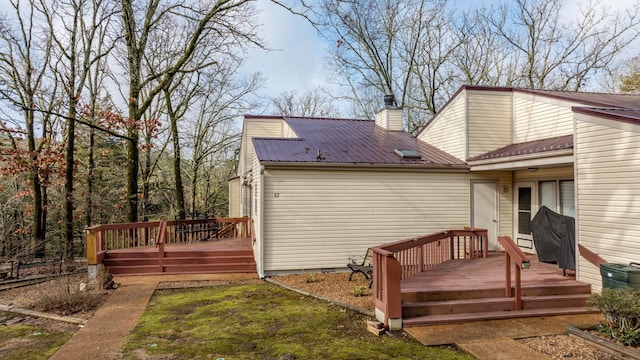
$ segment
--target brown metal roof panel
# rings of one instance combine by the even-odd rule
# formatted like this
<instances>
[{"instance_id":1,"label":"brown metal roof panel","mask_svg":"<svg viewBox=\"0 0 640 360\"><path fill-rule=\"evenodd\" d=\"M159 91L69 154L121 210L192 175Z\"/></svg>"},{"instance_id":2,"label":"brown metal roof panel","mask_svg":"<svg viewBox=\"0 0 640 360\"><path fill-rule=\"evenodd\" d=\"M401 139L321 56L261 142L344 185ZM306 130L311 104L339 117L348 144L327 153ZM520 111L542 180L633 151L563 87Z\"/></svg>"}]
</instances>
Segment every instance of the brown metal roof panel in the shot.
<instances>
[{"instance_id":1,"label":"brown metal roof panel","mask_svg":"<svg viewBox=\"0 0 640 360\"><path fill-rule=\"evenodd\" d=\"M563 136L508 145L471 158L467 161L474 161L508 157L542 153L547 152L573 149L573 135Z\"/></svg>"},{"instance_id":2,"label":"brown metal roof panel","mask_svg":"<svg viewBox=\"0 0 640 360\"><path fill-rule=\"evenodd\" d=\"M436 148L416 139L408 133L397 131L388 131L378 127L370 120L326 119L304 118L285 118L287 122L301 138L295 139L274 139L258 138L254 139L254 145L260 161L287 162L311 162L369 164L425 165L466 166L464 162ZM422 155L420 159L403 158L395 153L395 149L405 149L417 151Z\"/></svg>"},{"instance_id":3,"label":"brown metal roof panel","mask_svg":"<svg viewBox=\"0 0 640 360\"><path fill-rule=\"evenodd\" d=\"M631 123L640 124L640 108L624 108L626 109L618 108L588 108L574 107L573 110L574 112L597 116L601 116L613 119Z\"/></svg>"},{"instance_id":4,"label":"brown metal roof panel","mask_svg":"<svg viewBox=\"0 0 640 360\"><path fill-rule=\"evenodd\" d=\"M618 94L606 93L584 92L562 91L522 89L514 89L517 91L536 94L551 97L573 101L580 102L589 107L592 106L608 106L615 107L640 108L640 96L629 94Z\"/></svg>"}]
</instances>

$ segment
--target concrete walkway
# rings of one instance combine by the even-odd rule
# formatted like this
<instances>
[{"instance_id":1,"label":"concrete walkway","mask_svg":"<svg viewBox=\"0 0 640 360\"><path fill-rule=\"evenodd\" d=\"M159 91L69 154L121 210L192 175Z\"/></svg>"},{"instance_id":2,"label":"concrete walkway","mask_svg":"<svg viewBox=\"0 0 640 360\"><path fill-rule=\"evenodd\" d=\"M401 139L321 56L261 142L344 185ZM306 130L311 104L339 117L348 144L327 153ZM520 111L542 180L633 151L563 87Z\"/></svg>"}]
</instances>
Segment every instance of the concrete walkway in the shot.
<instances>
[{"instance_id":1,"label":"concrete walkway","mask_svg":"<svg viewBox=\"0 0 640 360\"><path fill-rule=\"evenodd\" d=\"M585 314L583 315L573 315L482 321L463 324L437 325L408 328L404 330L421 343L429 346L449 344L455 344L479 359L484 360L521 359L550 359L543 354L536 352L514 340L522 338L566 334L566 325L572 325L578 327L587 327L597 325L602 318L601 314Z\"/></svg>"},{"instance_id":2,"label":"concrete walkway","mask_svg":"<svg viewBox=\"0 0 640 360\"><path fill-rule=\"evenodd\" d=\"M117 277L113 280L121 285L98 310L85 326L74 334L69 341L64 344L49 360L110 360L118 358L124 342L137 324L159 282L179 281L214 280L233 280L256 279L256 274L196 274L192 275L170 275Z\"/></svg>"}]
</instances>

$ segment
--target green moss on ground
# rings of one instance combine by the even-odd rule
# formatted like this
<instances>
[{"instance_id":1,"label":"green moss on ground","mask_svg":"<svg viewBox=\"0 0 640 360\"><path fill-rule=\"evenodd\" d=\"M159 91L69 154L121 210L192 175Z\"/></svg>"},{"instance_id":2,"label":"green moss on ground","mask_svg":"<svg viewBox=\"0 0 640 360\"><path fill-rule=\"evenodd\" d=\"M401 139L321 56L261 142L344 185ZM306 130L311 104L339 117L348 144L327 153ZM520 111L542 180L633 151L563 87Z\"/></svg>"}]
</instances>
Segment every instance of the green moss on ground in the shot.
<instances>
[{"instance_id":1,"label":"green moss on ground","mask_svg":"<svg viewBox=\"0 0 640 360\"><path fill-rule=\"evenodd\" d=\"M301 359L473 359L469 354L448 348L423 346L402 333L377 337L367 332L363 316L283 289L270 284L231 285L196 289L157 290L138 324L123 347L124 359L138 359L146 356L176 359L278 359L282 358Z\"/></svg>"},{"instance_id":2,"label":"green moss on ground","mask_svg":"<svg viewBox=\"0 0 640 360\"><path fill-rule=\"evenodd\" d=\"M48 359L72 336L72 333L47 330L36 326L28 325L15 324L0 327L0 359L23 360Z\"/></svg>"}]
</instances>

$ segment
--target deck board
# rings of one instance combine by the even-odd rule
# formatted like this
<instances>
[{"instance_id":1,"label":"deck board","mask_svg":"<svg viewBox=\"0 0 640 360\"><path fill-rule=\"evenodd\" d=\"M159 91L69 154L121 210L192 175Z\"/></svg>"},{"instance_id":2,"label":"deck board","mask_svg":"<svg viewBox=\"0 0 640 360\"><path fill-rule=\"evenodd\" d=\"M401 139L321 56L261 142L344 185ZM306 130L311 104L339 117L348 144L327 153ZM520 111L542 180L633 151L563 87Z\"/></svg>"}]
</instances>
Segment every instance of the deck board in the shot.
<instances>
[{"instance_id":1,"label":"deck board","mask_svg":"<svg viewBox=\"0 0 640 360\"><path fill-rule=\"evenodd\" d=\"M449 261L401 281L401 293L408 293L422 291L447 291L464 289L469 290L478 290L505 287L505 258L503 253L492 253L488 258L455 260ZM581 284L576 281L572 271L567 271L567 276L563 276L563 271L557 265L539 262L536 256L531 254L531 268L521 271L522 288L544 285L558 285ZM512 287L515 281L514 268L512 263Z\"/></svg>"}]
</instances>

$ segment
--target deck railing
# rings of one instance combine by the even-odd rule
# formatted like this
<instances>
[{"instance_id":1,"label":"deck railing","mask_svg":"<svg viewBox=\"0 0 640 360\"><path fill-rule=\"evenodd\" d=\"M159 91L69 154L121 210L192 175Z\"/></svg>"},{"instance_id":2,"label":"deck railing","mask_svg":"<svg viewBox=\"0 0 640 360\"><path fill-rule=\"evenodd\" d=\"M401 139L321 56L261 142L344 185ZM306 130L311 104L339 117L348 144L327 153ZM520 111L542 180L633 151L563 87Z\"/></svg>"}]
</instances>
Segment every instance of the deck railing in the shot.
<instances>
[{"instance_id":1,"label":"deck railing","mask_svg":"<svg viewBox=\"0 0 640 360\"><path fill-rule=\"evenodd\" d=\"M521 269L530 269L530 260L509 236L499 236L498 241L505 251L505 297L509 298L513 296L515 304L515 310L522 310L521 272ZM511 286L511 264L512 260L515 265L515 283L514 292L512 295Z\"/></svg>"},{"instance_id":2,"label":"deck railing","mask_svg":"<svg viewBox=\"0 0 640 360\"><path fill-rule=\"evenodd\" d=\"M595 266L599 268L602 264L606 264L607 260L604 259L597 254L580 244L578 244L578 248L580 255Z\"/></svg>"},{"instance_id":3,"label":"deck railing","mask_svg":"<svg viewBox=\"0 0 640 360\"><path fill-rule=\"evenodd\" d=\"M91 226L86 229L86 241L87 259L89 265L96 265L102 262L105 252L109 250L148 247L158 245L159 234L161 230L161 221L149 221L149 222L105 224ZM212 238L229 238L252 237L252 230L247 217L241 218L218 218L164 221L166 227L164 231L163 244L189 243Z\"/></svg>"},{"instance_id":4,"label":"deck railing","mask_svg":"<svg viewBox=\"0 0 640 360\"><path fill-rule=\"evenodd\" d=\"M450 230L403 240L372 248L374 255L373 263L374 273L373 289L376 312L376 317L392 328L399 328L395 324L399 318L401 328L401 303L400 284L401 280L422 272L436 265L456 259L487 257L488 251L488 236L487 229L467 228L460 230Z\"/></svg>"}]
</instances>

